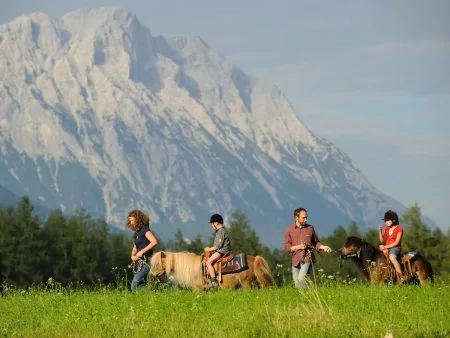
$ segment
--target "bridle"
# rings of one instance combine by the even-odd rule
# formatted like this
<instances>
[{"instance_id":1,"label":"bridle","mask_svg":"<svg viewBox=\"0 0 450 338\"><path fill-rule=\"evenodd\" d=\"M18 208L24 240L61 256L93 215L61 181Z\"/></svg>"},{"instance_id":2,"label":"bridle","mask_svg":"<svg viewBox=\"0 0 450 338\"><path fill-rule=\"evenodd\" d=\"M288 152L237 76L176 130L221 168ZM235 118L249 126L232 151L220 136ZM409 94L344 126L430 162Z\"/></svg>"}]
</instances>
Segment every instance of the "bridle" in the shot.
<instances>
[{"instance_id":1,"label":"bridle","mask_svg":"<svg viewBox=\"0 0 450 338\"><path fill-rule=\"evenodd\" d=\"M361 256L361 248L359 248L356 253L352 254L341 254L341 257L344 259L355 258L355 257L359 259Z\"/></svg>"}]
</instances>

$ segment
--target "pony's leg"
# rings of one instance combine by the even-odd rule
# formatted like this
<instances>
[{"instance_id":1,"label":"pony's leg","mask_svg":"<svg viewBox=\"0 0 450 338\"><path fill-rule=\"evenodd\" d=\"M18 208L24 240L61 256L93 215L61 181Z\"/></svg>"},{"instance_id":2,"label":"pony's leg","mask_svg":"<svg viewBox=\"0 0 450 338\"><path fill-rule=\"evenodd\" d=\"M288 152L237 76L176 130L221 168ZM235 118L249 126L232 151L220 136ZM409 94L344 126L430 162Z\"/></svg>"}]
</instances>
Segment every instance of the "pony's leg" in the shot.
<instances>
[{"instance_id":1,"label":"pony's leg","mask_svg":"<svg viewBox=\"0 0 450 338\"><path fill-rule=\"evenodd\" d=\"M240 277L238 283L236 283L236 288L239 284L244 290L248 290L251 289L253 285L253 281L245 278L241 279Z\"/></svg>"},{"instance_id":2,"label":"pony's leg","mask_svg":"<svg viewBox=\"0 0 450 338\"><path fill-rule=\"evenodd\" d=\"M425 285L429 284L430 280L430 279L427 273L421 269L418 269L416 272L416 274L418 278L420 285Z\"/></svg>"},{"instance_id":3,"label":"pony's leg","mask_svg":"<svg viewBox=\"0 0 450 338\"><path fill-rule=\"evenodd\" d=\"M411 271L414 276L415 281L420 283L420 285L426 285L431 283L433 279L433 274L426 261L422 260L424 259L420 257L418 259L411 264Z\"/></svg>"}]
</instances>

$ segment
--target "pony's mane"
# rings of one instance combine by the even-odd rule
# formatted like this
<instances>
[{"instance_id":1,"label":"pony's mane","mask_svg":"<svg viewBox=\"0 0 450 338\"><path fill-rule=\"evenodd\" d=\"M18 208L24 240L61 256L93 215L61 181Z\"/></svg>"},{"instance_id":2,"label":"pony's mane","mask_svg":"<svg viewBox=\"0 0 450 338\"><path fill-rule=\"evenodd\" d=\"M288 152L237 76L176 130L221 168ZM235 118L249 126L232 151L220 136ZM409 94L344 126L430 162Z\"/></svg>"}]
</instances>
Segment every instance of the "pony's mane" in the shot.
<instances>
[{"instance_id":1,"label":"pony's mane","mask_svg":"<svg viewBox=\"0 0 450 338\"><path fill-rule=\"evenodd\" d=\"M202 275L201 256L193 253L187 252L166 252L166 274L173 277L180 286L188 288L192 288L194 285L201 284L202 280Z\"/></svg>"},{"instance_id":2,"label":"pony's mane","mask_svg":"<svg viewBox=\"0 0 450 338\"><path fill-rule=\"evenodd\" d=\"M365 245L363 246L369 247L376 248L374 245L366 241L365 239L354 236L349 236L346 241L346 243L350 243L356 245L361 246Z\"/></svg>"},{"instance_id":3,"label":"pony's mane","mask_svg":"<svg viewBox=\"0 0 450 338\"><path fill-rule=\"evenodd\" d=\"M346 239L346 243L349 243L359 245L364 244L362 243L366 242L365 240L355 236L350 236Z\"/></svg>"}]
</instances>

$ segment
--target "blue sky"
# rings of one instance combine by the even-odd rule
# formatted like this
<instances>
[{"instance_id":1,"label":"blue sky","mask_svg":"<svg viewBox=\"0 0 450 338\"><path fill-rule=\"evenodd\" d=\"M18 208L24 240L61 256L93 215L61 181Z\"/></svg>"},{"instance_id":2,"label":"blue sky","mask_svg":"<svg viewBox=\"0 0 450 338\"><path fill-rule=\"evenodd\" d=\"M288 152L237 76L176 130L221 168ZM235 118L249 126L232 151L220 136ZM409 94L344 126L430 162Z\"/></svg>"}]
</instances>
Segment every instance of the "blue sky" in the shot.
<instances>
[{"instance_id":1,"label":"blue sky","mask_svg":"<svg viewBox=\"0 0 450 338\"><path fill-rule=\"evenodd\" d=\"M181 35L197 35L202 37L208 44L248 73L276 84L292 102L301 120L316 134L330 140L350 155L354 162L376 187L407 205L417 202L425 214L436 220L441 228L449 229L450 221L446 213L450 205L450 44L450 2L446 1L317 1L234 1L167 0L161 1L124 1L79 0L74 2L21 0L10 1L0 0L0 24L24 13L42 11L55 17L81 7L120 6L129 10L156 35L170 36Z\"/></svg>"}]
</instances>

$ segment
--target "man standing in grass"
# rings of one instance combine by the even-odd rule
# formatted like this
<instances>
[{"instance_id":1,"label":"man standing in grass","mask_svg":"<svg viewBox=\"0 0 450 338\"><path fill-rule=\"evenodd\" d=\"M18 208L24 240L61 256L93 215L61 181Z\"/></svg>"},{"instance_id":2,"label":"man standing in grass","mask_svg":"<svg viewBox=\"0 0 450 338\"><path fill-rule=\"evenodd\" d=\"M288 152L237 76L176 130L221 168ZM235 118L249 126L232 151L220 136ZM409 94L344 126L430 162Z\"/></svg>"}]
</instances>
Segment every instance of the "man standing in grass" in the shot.
<instances>
[{"instance_id":1,"label":"man standing in grass","mask_svg":"<svg viewBox=\"0 0 450 338\"><path fill-rule=\"evenodd\" d=\"M314 263L314 258L313 249L322 250L329 253L333 250L330 247L325 245L320 242L313 226L307 223L307 219L308 217L306 209L301 207L294 210L294 215L295 223L286 229L284 235L284 250L292 255L292 273L295 287L300 288L308 288L306 277L312 263Z\"/></svg>"}]
</instances>

